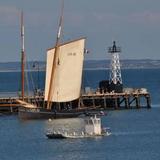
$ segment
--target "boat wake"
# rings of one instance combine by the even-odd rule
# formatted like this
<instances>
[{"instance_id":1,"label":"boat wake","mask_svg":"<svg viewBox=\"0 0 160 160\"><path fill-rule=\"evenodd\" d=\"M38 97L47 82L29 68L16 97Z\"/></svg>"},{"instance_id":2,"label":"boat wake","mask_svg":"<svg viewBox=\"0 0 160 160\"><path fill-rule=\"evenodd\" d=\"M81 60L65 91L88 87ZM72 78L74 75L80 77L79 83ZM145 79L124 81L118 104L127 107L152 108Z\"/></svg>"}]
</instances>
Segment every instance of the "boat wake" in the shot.
<instances>
[{"instance_id":1,"label":"boat wake","mask_svg":"<svg viewBox=\"0 0 160 160\"><path fill-rule=\"evenodd\" d=\"M157 132L153 131L133 131L129 132L113 132L112 135L116 136L120 136L133 135L143 135L154 134ZM160 134L159 132L156 134Z\"/></svg>"},{"instance_id":2,"label":"boat wake","mask_svg":"<svg viewBox=\"0 0 160 160\"><path fill-rule=\"evenodd\" d=\"M57 131L58 132L54 131L49 132L51 131L47 132L46 135L49 139L62 139L69 138L73 139L86 138L92 138L96 137L94 138L98 137L107 136L111 135L111 132L107 131L101 133L103 134L87 134L83 132L77 133L79 132L69 132L71 133L67 132Z\"/></svg>"}]
</instances>

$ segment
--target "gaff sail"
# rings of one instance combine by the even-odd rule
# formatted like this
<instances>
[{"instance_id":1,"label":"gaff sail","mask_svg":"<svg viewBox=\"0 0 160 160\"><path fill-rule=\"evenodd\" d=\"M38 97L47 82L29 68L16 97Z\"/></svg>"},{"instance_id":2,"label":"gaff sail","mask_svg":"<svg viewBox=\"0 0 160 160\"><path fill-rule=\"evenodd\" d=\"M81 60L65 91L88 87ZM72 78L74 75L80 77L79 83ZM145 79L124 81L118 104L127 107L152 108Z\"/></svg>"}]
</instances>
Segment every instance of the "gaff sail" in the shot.
<instances>
[{"instance_id":1,"label":"gaff sail","mask_svg":"<svg viewBox=\"0 0 160 160\"><path fill-rule=\"evenodd\" d=\"M50 101L55 102L65 102L74 100L79 98L81 89L82 77L83 64L84 56L84 50L85 40L86 39L82 38L59 45L57 51L57 55L58 59L57 59L55 67L55 71L53 77L51 78L51 71L53 64L53 60L55 52L55 48L49 49L47 52L46 77L45 84L45 101L49 100L48 99L49 87L53 88L52 89L50 93L51 97ZM52 79L53 81L52 86L50 86L50 80Z\"/></svg>"}]
</instances>

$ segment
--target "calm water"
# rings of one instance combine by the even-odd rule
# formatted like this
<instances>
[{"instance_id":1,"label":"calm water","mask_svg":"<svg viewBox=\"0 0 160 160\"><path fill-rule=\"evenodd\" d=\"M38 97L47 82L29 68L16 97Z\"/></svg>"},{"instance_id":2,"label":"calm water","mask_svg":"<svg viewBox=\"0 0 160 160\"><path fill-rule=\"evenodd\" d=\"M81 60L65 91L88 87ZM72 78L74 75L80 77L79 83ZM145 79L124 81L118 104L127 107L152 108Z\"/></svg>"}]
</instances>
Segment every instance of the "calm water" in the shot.
<instances>
[{"instance_id":1,"label":"calm water","mask_svg":"<svg viewBox=\"0 0 160 160\"><path fill-rule=\"evenodd\" d=\"M111 128L112 135L106 137L98 138L74 139L54 140L50 140L45 137L45 132L47 124L47 121L42 120L36 121L21 121L15 116L0 116L0 159L3 160L65 160L89 160L93 159L104 160L143 160L141 159L150 160L156 160L160 159L160 154L159 150L160 146L160 108L156 107L148 110L146 109L137 110L113 111L108 112L107 116L103 118L103 125Z\"/></svg>"},{"instance_id":2,"label":"calm water","mask_svg":"<svg viewBox=\"0 0 160 160\"><path fill-rule=\"evenodd\" d=\"M160 75L160 69L133 69L131 70L122 70L122 78L124 87L143 88L147 88L151 94L152 100L152 105L158 105L160 102ZM6 93L13 95L9 92L14 92L17 94L20 89L20 72L1 72L0 75L0 97L4 92L8 92L10 93ZM109 75L108 71L104 70L86 70L88 71L84 71L83 78L83 83L82 88L88 87L94 88L94 89L98 87L98 83L102 80L109 79ZM33 92L33 88L41 88L43 91L44 89L45 77L45 73L40 71L39 75L37 72L29 72L29 74L27 74L27 76L29 80L29 90Z\"/></svg>"},{"instance_id":3,"label":"calm water","mask_svg":"<svg viewBox=\"0 0 160 160\"><path fill-rule=\"evenodd\" d=\"M146 87L150 91L152 98L152 109L129 110L117 111L109 111L107 116L102 119L103 126L110 127L112 134L111 136L100 138L73 139L61 140L48 140L45 136L45 134L48 122L44 120L35 121L20 121L17 116L0 116L0 160L65 160L89 160L93 159L104 160L156 160L160 159L160 154L159 150L160 146L160 96L160 69L155 70L126 70L122 71L123 78L123 82L126 87ZM19 73L0 73L0 90L4 92L17 92L20 86L17 82L19 81ZM99 80L108 78L108 73L102 70L100 71L85 71L83 79L84 79L84 86L90 86L95 89ZM39 85L44 89L44 74L42 71L39 76L42 80ZM33 75L35 83L37 82L37 72Z\"/></svg>"}]
</instances>

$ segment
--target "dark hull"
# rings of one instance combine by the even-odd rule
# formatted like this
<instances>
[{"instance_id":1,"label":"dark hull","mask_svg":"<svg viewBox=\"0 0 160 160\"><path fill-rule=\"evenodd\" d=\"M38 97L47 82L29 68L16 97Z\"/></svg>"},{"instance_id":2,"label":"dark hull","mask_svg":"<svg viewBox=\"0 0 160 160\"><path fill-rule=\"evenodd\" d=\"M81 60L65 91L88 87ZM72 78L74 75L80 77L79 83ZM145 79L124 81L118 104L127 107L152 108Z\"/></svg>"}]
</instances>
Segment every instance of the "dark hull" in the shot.
<instances>
[{"instance_id":1,"label":"dark hull","mask_svg":"<svg viewBox=\"0 0 160 160\"><path fill-rule=\"evenodd\" d=\"M51 133L53 134L46 134L46 136L50 139L65 139L67 137L65 137L61 134L55 134Z\"/></svg>"},{"instance_id":2,"label":"dark hull","mask_svg":"<svg viewBox=\"0 0 160 160\"><path fill-rule=\"evenodd\" d=\"M21 107L19 109L18 116L19 114L19 118L24 119L46 119L53 118L51 119L66 118L74 118L84 114L84 112L82 111L72 111L58 112L50 111L42 109L33 109Z\"/></svg>"}]
</instances>

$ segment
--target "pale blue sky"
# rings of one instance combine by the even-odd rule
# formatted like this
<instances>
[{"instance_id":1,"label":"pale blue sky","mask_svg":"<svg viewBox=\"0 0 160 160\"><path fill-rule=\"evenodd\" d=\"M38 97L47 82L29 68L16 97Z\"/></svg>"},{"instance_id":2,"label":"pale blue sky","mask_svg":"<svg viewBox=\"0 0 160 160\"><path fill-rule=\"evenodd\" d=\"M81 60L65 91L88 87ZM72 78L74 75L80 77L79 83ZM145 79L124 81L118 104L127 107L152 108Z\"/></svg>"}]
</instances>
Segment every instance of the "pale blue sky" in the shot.
<instances>
[{"instance_id":1,"label":"pale blue sky","mask_svg":"<svg viewBox=\"0 0 160 160\"><path fill-rule=\"evenodd\" d=\"M86 48L90 50L90 54L86 55L86 59L105 59L110 57L107 53L107 48L111 45L113 40L116 40L118 45L122 47L121 59L139 59L143 58L160 59L160 53L159 49L160 43L160 0L85 0L65 0L64 17L63 41L65 41L83 36L87 37ZM54 46L55 42L59 16L60 14L61 0L0 0L0 62L11 61L20 61L20 26L19 13L23 8L25 21L25 47L27 56L29 60L45 60L46 56L46 49Z\"/></svg>"}]
</instances>

